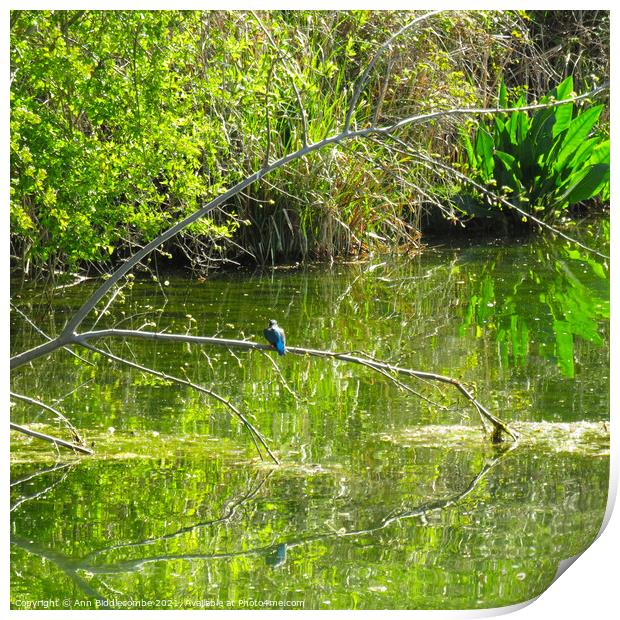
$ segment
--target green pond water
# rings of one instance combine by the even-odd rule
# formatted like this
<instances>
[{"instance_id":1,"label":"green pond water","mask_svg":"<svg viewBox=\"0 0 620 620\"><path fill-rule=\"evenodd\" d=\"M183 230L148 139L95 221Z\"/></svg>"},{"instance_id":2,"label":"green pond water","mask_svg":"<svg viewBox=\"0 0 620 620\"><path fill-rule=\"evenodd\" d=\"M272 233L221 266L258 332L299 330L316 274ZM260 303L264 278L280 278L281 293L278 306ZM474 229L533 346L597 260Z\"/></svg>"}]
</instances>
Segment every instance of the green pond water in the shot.
<instances>
[{"instance_id":1,"label":"green pond water","mask_svg":"<svg viewBox=\"0 0 620 620\"><path fill-rule=\"evenodd\" d=\"M86 362L61 351L13 372L12 390L57 405L94 447L94 456L78 456L16 433L11 433L11 607L200 609L205 608L372 609L483 608L513 604L535 597L551 583L560 560L582 552L598 533L607 501L609 458L609 284L605 265L558 245L539 239L525 243L435 247L414 258L376 257L365 263L221 275L200 282L185 276L162 276L159 283L137 277L97 321L97 328L113 326L260 340L268 319L275 318L287 330L287 344L342 352L357 351L410 368L453 376L472 388L481 402L521 434L518 444L493 447L483 435L476 412L454 389L399 377L426 401L366 367L326 359L141 340L101 340L96 343L121 357L200 384L228 398L262 431L281 464L260 459L249 435L224 405L207 395L115 363L91 351L75 350ZM13 302L47 333L56 333L96 283L91 281L52 292L13 285ZM15 400L11 420L70 440L68 431L44 411ZM43 339L16 311L11 311L13 352L37 345Z\"/></svg>"}]
</instances>

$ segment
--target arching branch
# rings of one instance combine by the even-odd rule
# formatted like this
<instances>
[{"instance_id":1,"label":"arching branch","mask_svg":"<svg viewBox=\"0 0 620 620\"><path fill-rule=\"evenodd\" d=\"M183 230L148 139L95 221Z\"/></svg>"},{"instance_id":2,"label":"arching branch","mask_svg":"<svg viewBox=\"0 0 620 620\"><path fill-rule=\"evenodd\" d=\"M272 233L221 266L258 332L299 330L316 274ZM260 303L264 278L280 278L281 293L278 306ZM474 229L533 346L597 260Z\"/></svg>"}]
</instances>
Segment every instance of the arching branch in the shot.
<instances>
[{"instance_id":1,"label":"arching branch","mask_svg":"<svg viewBox=\"0 0 620 620\"><path fill-rule=\"evenodd\" d=\"M222 205L271 173L311 154L350 140L376 138L390 139L396 149L401 148L423 165L438 167L471 184L482 192L559 236L606 259L605 255L588 247L485 188L449 166L411 148L395 134L402 129L446 117L508 113L554 107L596 96L608 89L610 85L604 84L587 93L561 100L512 108L454 108L410 116L384 126L376 126L377 114L370 126L360 129L351 129L354 114L371 73L384 53L389 50L397 38L441 11L431 11L415 18L389 37L378 49L353 86L352 93L342 130L315 143L308 143L306 114L293 75L288 71L302 114L303 136L302 147L270 163L266 161L262 167L166 230L128 258L89 296L67 322L63 330L57 337L12 357L9 366L14 369L68 346L77 345L92 347L89 341L107 337L142 338L163 341L179 341L241 349L265 349L269 347L251 342L194 336L114 329L79 333L79 328L98 303L116 287L119 281L147 256L190 225ZM492 439L497 441L506 435L514 440L518 436L506 424L483 407L463 384L451 377L398 367L389 363L345 353L290 347L290 353L335 359L362 365L388 376L400 375L454 386L475 408L484 424L489 423L493 426ZM250 435L269 452L267 446L260 441L260 433L255 429ZM190 381L176 378L173 380L190 385ZM275 44L267 32L270 43Z\"/></svg>"},{"instance_id":2,"label":"arching branch","mask_svg":"<svg viewBox=\"0 0 620 620\"><path fill-rule=\"evenodd\" d=\"M493 442L501 442L504 434L516 441L519 436L507 424L487 410L460 381L450 377L434 373L405 368L370 358L365 358L355 355L324 350L287 346L287 353L334 359L346 362L359 364L372 369L382 374L389 373L451 385L455 388L472 404L479 415L484 425L485 421L491 424L493 428L491 438ZM181 334L132 330L109 329L83 333L75 338L75 343L90 347L89 341L112 337L145 339L162 342L182 342L200 345L223 346L231 349L254 350L271 350L270 346L246 340L239 340Z\"/></svg>"}]
</instances>

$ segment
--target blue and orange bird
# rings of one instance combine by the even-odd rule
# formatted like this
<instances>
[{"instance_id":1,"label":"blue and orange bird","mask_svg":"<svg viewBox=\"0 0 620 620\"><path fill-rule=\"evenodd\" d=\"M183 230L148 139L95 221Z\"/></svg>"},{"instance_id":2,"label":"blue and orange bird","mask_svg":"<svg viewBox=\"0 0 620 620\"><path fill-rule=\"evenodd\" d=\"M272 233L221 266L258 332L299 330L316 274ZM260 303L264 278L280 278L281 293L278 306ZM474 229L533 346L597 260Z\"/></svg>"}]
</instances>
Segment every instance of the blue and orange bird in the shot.
<instances>
[{"instance_id":1,"label":"blue and orange bird","mask_svg":"<svg viewBox=\"0 0 620 620\"><path fill-rule=\"evenodd\" d=\"M264 331L264 335L266 339L277 351L280 356L282 356L286 353L285 340L285 331L279 326L275 320L269 320L269 326Z\"/></svg>"}]
</instances>

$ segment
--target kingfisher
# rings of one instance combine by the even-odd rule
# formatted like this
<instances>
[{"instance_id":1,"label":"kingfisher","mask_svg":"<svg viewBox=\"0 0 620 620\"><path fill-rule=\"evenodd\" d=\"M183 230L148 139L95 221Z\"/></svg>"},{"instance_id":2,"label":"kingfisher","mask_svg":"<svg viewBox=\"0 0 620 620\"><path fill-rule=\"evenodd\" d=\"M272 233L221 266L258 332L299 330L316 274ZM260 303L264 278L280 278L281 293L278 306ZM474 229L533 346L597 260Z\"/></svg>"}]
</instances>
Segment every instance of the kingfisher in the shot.
<instances>
[{"instance_id":1,"label":"kingfisher","mask_svg":"<svg viewBox=\"0 0 620 620\"><path fill-rule=\"evenodd\" d=\"M279 326L275 320L269 320L268 328L264 329L264 335L266 339L277 351L280 356L282 356L286 353L285 340L285 331Z\"/></svg>"},{"instance_id":2,"label":"kingfisher","mask_svg":"<svg viewBox=\"0 0 620 620\"><path fill-rule=\"evenodd\" d=\"M279 543L275 549L271 548L271 552L265 557L265 561L267 565L273 568L279 567L285 563L287 558L287 543Z\"/></svg>"}]
</instances>

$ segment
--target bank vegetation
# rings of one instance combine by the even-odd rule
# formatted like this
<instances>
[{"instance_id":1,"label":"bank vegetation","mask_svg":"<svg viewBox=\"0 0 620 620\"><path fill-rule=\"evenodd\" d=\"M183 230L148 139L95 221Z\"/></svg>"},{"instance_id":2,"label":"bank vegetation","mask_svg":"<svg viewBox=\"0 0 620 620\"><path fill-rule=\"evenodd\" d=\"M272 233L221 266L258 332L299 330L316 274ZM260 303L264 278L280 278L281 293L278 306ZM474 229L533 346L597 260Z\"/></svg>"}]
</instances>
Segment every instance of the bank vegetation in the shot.
<instances>
[{"instance_id":1,"label":"bank vegetation","mask_svg":"<svg viewBox=\"0 0 620 620\"><path fill-rule=\"evenodd\" d=\"M398 11L12 11L11 20L11 267L26 277L54 277L71 272L105 272L246 178L304 147L317 144L345 130L369 139L346 139L312 150L258 178L156 249L143 263L145 268L183 265L202 273L229 263L260 265L364 255L373 251L417 252L426 233L481 230L493 236L549 227L563 231L567 216L604 208L609 198L609 155L607 90L609 70L609 13L600 11L450 11L434 13L413 29L406 26L421 13ZM383 139L373 128L391 128L389 140ZM416 117L425 122L397 123Z\"/></svg>"}]
</instances>

